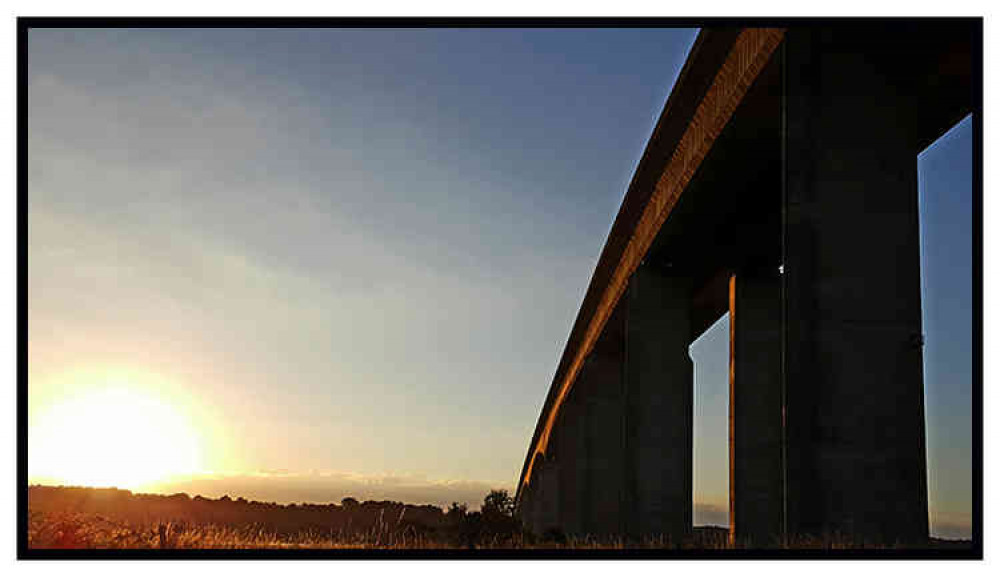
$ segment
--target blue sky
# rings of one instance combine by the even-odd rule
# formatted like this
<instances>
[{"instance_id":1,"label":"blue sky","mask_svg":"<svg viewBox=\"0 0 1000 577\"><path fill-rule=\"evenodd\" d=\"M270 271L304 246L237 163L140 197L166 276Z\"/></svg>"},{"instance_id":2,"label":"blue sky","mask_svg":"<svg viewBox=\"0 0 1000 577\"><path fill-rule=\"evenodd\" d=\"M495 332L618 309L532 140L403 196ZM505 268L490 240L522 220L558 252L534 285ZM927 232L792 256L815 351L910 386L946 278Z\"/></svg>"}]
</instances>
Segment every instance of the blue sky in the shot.
<instances>
[{"instance_id":1,"label":"blue sky","mask_svg":"<svg viewBox=\"0 0 1000 577\"><path fill-rule=\"evenodd\" d=\"M971 448L972 314L972 119L970 115L922 153L918 159L921 223L922 300L925 341L925 405L928 434L928 470L929 498L933 521L937 510L939 524L967 525L971 514L972 460Z\"/></svg>"},{"instance_id":2,"label":"blue sky","mask_svg":"<svg viewBox=\"0 0 1000 577\"><path fill-rule=\"evenodd\" d=\"M217 491L272 493L279 482L308 488L310 501L406 490L439 502L480 499L485 486L513 487L551 378L594 266L634 169L697 31L693 30L32 30L29 36L29 405L34 416L65 394L97 385L75 377L95 367L144 375L171 399L188 398L224 439L205 459ZM964 124L921 157L922 238L934 247L924 253L928 412L932 503L961 518L968 510L969 408L969 137ZM725 329L723 320L691 348L697 364L696 498L707 521L725 505ZM938 476L937 470L965 470L965 475Z\"/></svg>"}]
</instances>

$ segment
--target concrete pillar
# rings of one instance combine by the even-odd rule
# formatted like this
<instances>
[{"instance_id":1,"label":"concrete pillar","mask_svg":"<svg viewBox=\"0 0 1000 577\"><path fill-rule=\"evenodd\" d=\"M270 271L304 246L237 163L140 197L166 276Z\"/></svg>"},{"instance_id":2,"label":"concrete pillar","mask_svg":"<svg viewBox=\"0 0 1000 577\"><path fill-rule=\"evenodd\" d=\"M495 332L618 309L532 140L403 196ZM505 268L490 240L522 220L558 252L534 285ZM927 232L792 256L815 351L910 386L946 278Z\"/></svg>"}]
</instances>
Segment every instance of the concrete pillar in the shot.
<instances>
[{"instance_id":1,"label":"concrete pillar","mask_svg":"<svg viewBox=\"0 0 1000 577\"><path fill-rule=\"evenodd\" d=\"M537 490L537 483L532 483L522 487L518 496L517 509L517 515L524 529L537 535L540 531L539 523L536 512L537 499L535 497Z\"/></svg>"},{"instance_id":2,"label":"concrete pillar","mask_svg":"<svg viewBox=\"0 0 1000 577\"><path fill-rule=\"evenodd\" d=\"M632 276L626 293L627 311L625 338L625 455L626 461L625 530L630 537L668 537L676 542L690 533L692 527L693 365L688 353L690 332L691 288L688 279L673 276L644 263Z\"/></svg>"},{"instance_id":3,"label":"concrete pillar","mask_svg":"<svg viewBox=\"0 0 1000 577\"><path fill-rule=\"evenodd\" d=\"M558 463L559 528L566 535L580 536L584 534L585 517L588 504L587 482L588 459L585 436L587 427L584 391L580 390L577 382L571 390L559 413L554 431L555 456Z\"/></svg>"},{"instance_id":4,"label":"concrete pillar","mask_svg":"<svg viewBox=\"0 0 1000 577\"><path fill-rule=\"evenodd\" d=\"M909 57L898 40L881 28L852 26L827 29L812 27L789 28L785 39L784 116L785 225L784 254L787 494L787 521L789 533L842 534L850 537L881 541L922 541L928 536L917 183L917 104L912 83L927 80L895 73Z\"/></svg>"},{"instance_id":5,"label":"concrete pillar","mask_svg":"<svg viewBox=\"0 0 1000 577\"><path fill-rule=\"evenodd\" d=\"M551 459L542 454L537 454L535 460L531 482L527 489L528 493L527 503L530 514L530 531L541 538L548 532L559 527L559 498L558 465Z\"/></svg>"},{"instance_id":6,"label":"concrete pillar","mask_svg":"<svg viewBox=\"0 0 1000 577\"><path fill-rule=\"evenodd\" d=\"M586 415L585 450L588 457L585 486L586 502L583 529L586 534L602 539L620 536L623 528L622 507L625 474L624 467L622 430L623 421L624 331L625 306L619 306L613 314L596 346L589 356L583 371Z\"/></svg>"},{"instance_id":7,"label":"concrete pillar","mask_svg":"<svg viewBox=\"0 0 1000 577\"><path fill-rule=\"evenodd\" d=\"M780 544L783 531L782 393L781 388L781 282L777 265L755 270L744 270L730 278L730 406L729 410L730 460L730 542L760 547Z\"/></svg>"}]
</instances>

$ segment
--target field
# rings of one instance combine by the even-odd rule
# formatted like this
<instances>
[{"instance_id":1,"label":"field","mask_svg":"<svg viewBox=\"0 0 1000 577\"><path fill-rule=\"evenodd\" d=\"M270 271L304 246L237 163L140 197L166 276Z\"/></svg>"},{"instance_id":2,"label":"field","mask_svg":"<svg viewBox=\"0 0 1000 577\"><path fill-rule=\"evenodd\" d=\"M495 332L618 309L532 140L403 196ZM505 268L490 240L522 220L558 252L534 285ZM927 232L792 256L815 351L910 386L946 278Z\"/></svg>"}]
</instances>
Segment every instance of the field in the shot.
<instances>
[{"instance_id":1,"label":"field","mask_svg":"<svg viewBox=\"0 0 1000 577\"><path fill-rule=\"evenodd\" d=\"M93 514L30 512L29 518L28 548L47 549L301 549L440 548L441 544L415 536L370 533L350 535L309 531L282 535L255 525L236 527L209 524L161 523L134 523Z\"/></svg>"},{"instance_id":2,"label":"field","mask_svg":"<svg viewBox=\"0 0 1000 577\"><path fill-rule=\"evenodd\" d=\"M470 544L445 538L428 537L406 532L372 531L353 533L306 531L288 534L279 534L257 526L232 527L207 524L163 523L131 523L95 514L29 512L29 548L38 549L415 549L467 549ZM482 538L472 546L481 549L623 549L622 542L602 542L586 539L575 540L571 539L543 540L515 535L507 538ZM724 548L725 533L716 531L702 536L701 543L685 543L681 548ZM643 544L643 548L677 548L667 542L654 540Z\"/></svg>"},{"instance_id":3,"label":"field","mask_svg":"<svg viewBox=\"0 0 1000 577\"><path fill-rule=\"evenodd\" d=\"M228 498L208 499L199 496L138 494L113 488L55 487L29 486L28 511L28 548L33 549L141 549L164 550L225 549L613 549L631 548L685 550L739 549L729 544L726 527L695 527L693 533L680 543L656 538L630 544L616 539L568 538L554 531L540 536L525 533L514 514L512 501L505 491L491 491L478 511L471 511L464 505L453 504L447 511L432 505L413 505L390 501L358 501L347 497L339 504L279 504ZM772 548L807 550L836 550L886 547L853 542L841 536L822 538L796 539ZM936 549L969 549L971 542L932 539L929 546Z\"/></svg>"},{"instance_id":4,"label":"field","mask_svg":"<svg viewBox=\"0 0 1000 577\"><path fill-rule=\"evenodd\" d=\"M207 524L161 523L142 524L132 523L92 514L70 513L53 514L33 512L29 516L29 548L40 549L328 549L466 549L468 545L413 534L369 532L349 535L330 532L309 531L280 535L256 526L232 527ZM474 545L480 549L623 549L623 542L602 542L585 539L539 540L516 536L509 539L485 540ZM676 544L654 540L643 543L637 548L704 550L731 549L727 542L724 528L697 528L692 541ZM856 545L836 540L805 540L783 547L787 549L817 550L857 549ZM934 540L931 547L945 549L969 548L969 542Z\"/></svg>"}]
</instances>

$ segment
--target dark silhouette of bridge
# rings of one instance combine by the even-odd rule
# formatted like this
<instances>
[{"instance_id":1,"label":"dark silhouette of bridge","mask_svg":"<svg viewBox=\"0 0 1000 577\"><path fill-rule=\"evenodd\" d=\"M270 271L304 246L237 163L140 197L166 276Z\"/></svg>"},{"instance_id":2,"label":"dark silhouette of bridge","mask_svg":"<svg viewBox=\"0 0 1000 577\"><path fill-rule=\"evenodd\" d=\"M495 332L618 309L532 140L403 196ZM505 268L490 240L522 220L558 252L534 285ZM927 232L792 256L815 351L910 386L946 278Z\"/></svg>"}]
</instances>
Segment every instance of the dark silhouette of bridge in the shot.
<instances>
[{"instance_id":1,"label":"dark silhouette of bridge","mask_svg":"<svg viewBox=\"0 0 1000 577\"><path fill-rule=\"evenodd\" d=\"M526 525L538 534L555 529L573 535L682 538L692 531L693 371L688 345L724 314L730 314L730 536L737 542L768 546L790 535L840 535L884 542L922 542L928 538L928 526L916 155L973 110L975 47L980 45L981 22L967 20L841 21L783 29L704 29L697 38L634 175L599 260L540 415L518 484L517 507Z\"/></svg>"}]
</instances>

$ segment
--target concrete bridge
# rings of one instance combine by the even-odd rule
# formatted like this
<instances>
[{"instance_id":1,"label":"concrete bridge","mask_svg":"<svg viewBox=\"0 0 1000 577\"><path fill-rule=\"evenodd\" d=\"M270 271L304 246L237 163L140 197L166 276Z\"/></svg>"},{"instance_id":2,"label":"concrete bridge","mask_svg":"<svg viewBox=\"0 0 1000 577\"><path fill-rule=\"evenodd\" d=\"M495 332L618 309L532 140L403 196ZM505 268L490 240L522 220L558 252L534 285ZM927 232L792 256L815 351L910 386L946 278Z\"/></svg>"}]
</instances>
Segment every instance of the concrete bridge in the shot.
<instances>
[{"instance_id":1,"label":"concrete bridge","mask_svg":"<svg viewBox=\"0 0 1000 577\"><path fill-rule=\"evenodd\" d=\"M730 536L737 542L769 546L788 536L838 534L884 542L927 540L928 526L916 155L972 110L982 25L972 21L897 20L772 29L705 29L698 36L627 191L574 324L529 446L517 491L517 506L526 525L538 534L554 529L572 535L682 538L692 530L693 372L688 345L724 314L730 314Z\"/></svg>"}]
</instances>

